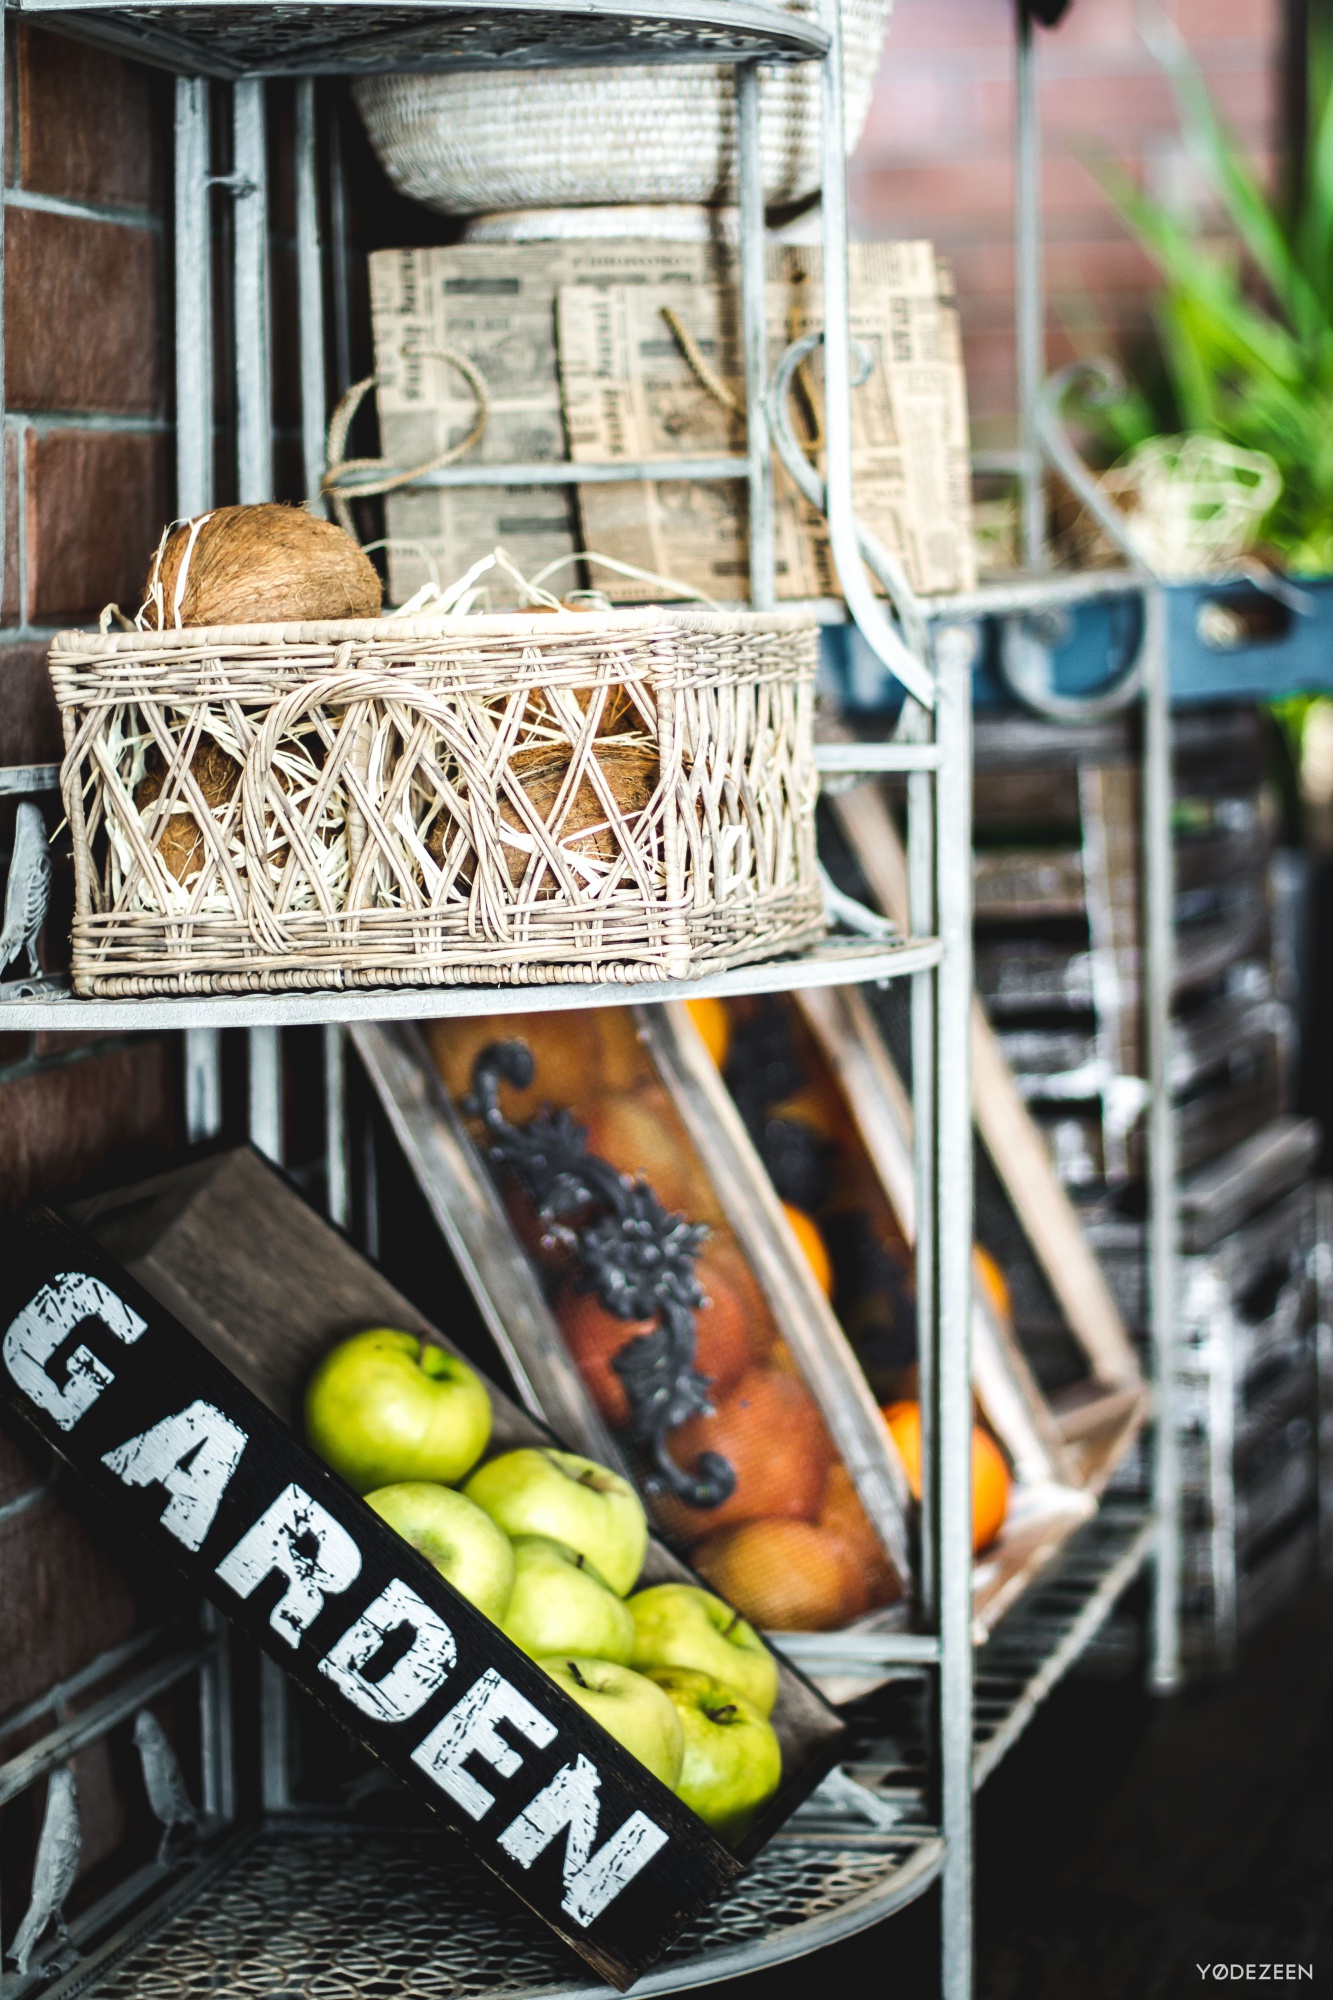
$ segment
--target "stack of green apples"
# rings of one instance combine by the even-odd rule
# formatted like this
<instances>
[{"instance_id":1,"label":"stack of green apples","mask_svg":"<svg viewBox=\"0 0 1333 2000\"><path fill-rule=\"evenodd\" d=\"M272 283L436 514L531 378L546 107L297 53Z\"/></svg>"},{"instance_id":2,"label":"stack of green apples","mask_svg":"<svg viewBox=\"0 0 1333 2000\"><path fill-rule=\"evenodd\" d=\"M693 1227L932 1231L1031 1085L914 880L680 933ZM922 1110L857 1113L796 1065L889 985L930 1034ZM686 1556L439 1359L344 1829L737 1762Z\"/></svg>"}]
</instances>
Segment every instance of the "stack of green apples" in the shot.
<instances>
[{"instance_id":1,"label":"stack of green apples","mask_svg":"<svg viewBox=\"0 0 1333 2000\"><path fill-rule=\"evenodd\" d=\"M769 1718L778 1693L777 1662L753 1629L723 1601L695 1585L670 1582L635 1591L649 1543L645 1510L631 1485L618 1474L576 1454L545 1447L521 1448L485 1458L493 1427L489 1393L477 1373L450 1352L403 1331L377 1327L342 1341L321 1361L306 1392L305 1425L312 1447L465 1598L492 1620L591 1716L728 1842L739 1841L779 1788L782 1755Z\"/></svg>"}]
</instances>

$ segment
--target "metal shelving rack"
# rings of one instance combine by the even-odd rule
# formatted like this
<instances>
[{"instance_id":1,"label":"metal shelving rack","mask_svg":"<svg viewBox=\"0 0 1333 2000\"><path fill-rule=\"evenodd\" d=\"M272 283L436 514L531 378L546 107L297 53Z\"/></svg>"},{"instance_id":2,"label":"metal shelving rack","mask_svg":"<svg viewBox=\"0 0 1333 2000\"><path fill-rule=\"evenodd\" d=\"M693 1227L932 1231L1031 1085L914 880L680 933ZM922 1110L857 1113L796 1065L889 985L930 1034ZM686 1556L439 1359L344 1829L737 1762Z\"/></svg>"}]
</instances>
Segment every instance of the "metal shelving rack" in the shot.
<instances>
[{"instance_id":1,"label":"metal shelving rack","mask_svg":"<svg viewBox=\"0 0 1333 2000\"><path fill-rule=\"evenodd\" d=\"M912 937L839 940L801 958L665 988L512 988L94 1002L41 996L5 1004L5 1028L55 1031L184 1029L187 1132L203 1140L221 1128L221 1029L248 1031L249 1131L272 1158L282 1153L280 1029L291 1024L324 1026L329 1214L348 1220L343 1025L357 1019L569 1007L901 977L911 979L917 1146L918 1274L926 1445L920 1632L864 1639L866 1662L924 1680L936 1752L910 1799L834 1781L796 1816L717 1913L636 1990L663 1993L775 1964L874 1923L941 1881L943 2000L972 1993L972 1795L1140 1565L1158 1530L1141 1519L1105 1547L1079 1537L1073 1612L1000 1627L1005 1672L982 1671L975 1710L970 1537L971 986L970 683L977 620L1124 588L1144 592L1150 614L1141 672L1147 692L1149 893L1154 903L1149 1010L1154 1084L1162 1079L1169 902L1168 750L1156 597L1144 576L1059 579L1041 574L1039 332L1034 103L1028 28L1020 29L1020 323L1025 324L1023 448L1005 461L1024 483L1029 576L946 601L915 601L893 565L860 537L853 514L841 47L838 0L819 0L812 19L737 0L503 0L481 12L459 0L98 0L19 0L7 10L175 72L175 256L178 513L189 517L214 503L210 211L214 185L233 199L238 498L257 502L273 495L264 79L294 77L299 340L306 493L318 498L327 409L314 78L387 69L696 61L733 65L737 78L739 231L748 428L746 457L676 468L675 476L747 479L753 606L773 604L771 444L784 445L783 394L796 352L765 382L759 64L817 62L821 69L827 488L816 482L849 615L907 698L893 740L821 750L823 770L906 775ZM177 1960L225 1964L229 1908L265 1904L277 1932L323 1920L320 1947L342 1954L333 1906L302 1871L302 1842L316 1842L367 1936L397 1881L393 1850L376 1866L383 1891L359 1906L336 1862L339 1827L302 1818L288 1791L286 1681L268 1668L262 1689L264 1821L245 1830L232 1824L225 1636L214 1622L206 1649L180 1669L199 1673L214 1835L187 1876L87 1912L74 1932L88 1955L73 1972L4 1979L4 2000L37 1991L131 1993L148 1973L164 1995ZM588 1995L544 1936L529 1940L517 1913L492 1911L481 1892L449 1925L410 1913L393 1962L418 1980L466 1971L471 1992ZM1153 1127L1158 1381L1170 1382L1169 1107ZM233 171L218 183L210 171L211 81L231 84ZM1158 1542L1160 1684L1174 1679L1171 1535ZM284 1971L229 1964L227 1991L269 1991L287 1980ZM572 467L509 468L525 484L571 482ZM7 792L50 786L54 772L0 773ZM1172 1493L1168 1425L1159 1425L1158 1495ZM102 1734L126 1715L124 1691L101 1704ZM355 1958L380 1991L385 1964L364 1949ZM873 592L862 561L888 589L896 623ZM661 468L625 465L618 477L661 476ZM54 1733L38 1775L59 1760ZM463 466L435 478L468 480Z\"/></svg>"}]
</instances>

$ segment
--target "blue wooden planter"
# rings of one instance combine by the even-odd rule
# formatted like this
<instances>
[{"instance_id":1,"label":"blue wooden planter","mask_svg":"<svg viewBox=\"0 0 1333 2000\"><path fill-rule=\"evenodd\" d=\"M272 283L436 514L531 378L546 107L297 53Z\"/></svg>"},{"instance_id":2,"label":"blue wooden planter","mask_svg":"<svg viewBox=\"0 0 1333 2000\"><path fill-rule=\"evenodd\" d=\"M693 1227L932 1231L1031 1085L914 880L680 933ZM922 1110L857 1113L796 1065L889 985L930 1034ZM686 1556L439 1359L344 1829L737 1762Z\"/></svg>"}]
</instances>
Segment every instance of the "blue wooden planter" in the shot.
<instances>
[{"instance_id":1,"label":"blue wooden planter","mask_svg":"<svg viewBox=\"0 0 1333 2000\"><path fill-rule=\"evenodd\" d=\"M1171 697L1175 705L1268 700L1294 692L1333 692L1333 578L1294 580L1311 610L1292 611L1245 582L1216 585L1185 583L1166 586ZM1121 674L1139 645L1142 628L1141 600L1120 596L1076 606L1064 619L1064 633L1052 652L1053 690L1064 696L1090 695ZM900 706L901 692L854 626L825 626L821 633L821 684L841 706L854 711L884 713ZM998 670L1000 620L987 619L972 682L977 711L1014 707ZM1211 644L1199 632L1199 614L1208 605L1224 606L1252 616L1265 628L1263 634L1233 648Z\"/></svg>"},{"instance_id":2,"label":"blue wooden planter","mask_svg":"<svg viewBox=\"0 0 1333 2000\"><path fill-rule=\"evenodd\" d=\"M1269 700L1289 693L1333 691L1333 578L1292 579L1311 607L1309 613L1294 612L1266 597L1249 584L1218 586L1179 584L1166 588L1171 691L1173 702L1190 704L1228 700ZM1210 603L1255 611L1276 629L1234 650L1209 645L1198 631L1199 610Z\"/></svg>"}]
</instances>

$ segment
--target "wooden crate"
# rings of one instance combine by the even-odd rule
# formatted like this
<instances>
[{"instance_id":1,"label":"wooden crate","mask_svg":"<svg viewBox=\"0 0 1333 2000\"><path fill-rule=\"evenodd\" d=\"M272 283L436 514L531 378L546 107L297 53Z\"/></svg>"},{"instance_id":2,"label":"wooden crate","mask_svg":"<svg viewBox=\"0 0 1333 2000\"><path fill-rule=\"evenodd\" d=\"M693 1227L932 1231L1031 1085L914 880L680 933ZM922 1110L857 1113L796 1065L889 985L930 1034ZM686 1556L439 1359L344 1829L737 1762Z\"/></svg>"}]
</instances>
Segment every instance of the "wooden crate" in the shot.
<instances>
[{"instance_id":1,"label":"wooden crate","mask_svg":"<svg viewBox=\"0 0 1333 2000\"><path fill-rule=\"evenodd\" d=\"M727 1886L837 1758L843 1730L819 1696L784 1662L774 1720L785 1754L782 1792L742 1843L733 1851L582 1711L306 1448L292 1428L304 1379L332 1341L364 1326L391 1324L448 1347L450 1343L258 1155L244 1148L82 1205L78 1222L40 1205L5 1223L0 1240L0 1323L6 1324L0 1390L84 1479L94 1504L127 1521L389 1768L420 1793L477 1857L613 1984L628 1986ZM551 1434L491 1383L495 1450L552 1443ZM414 1632L409 1653L380 1686L359 1673L386 1632L405 1625ZM643 1576L650 1582L690 1576L664 1548L651 1545Z\"/></svg>"}]
</instances>

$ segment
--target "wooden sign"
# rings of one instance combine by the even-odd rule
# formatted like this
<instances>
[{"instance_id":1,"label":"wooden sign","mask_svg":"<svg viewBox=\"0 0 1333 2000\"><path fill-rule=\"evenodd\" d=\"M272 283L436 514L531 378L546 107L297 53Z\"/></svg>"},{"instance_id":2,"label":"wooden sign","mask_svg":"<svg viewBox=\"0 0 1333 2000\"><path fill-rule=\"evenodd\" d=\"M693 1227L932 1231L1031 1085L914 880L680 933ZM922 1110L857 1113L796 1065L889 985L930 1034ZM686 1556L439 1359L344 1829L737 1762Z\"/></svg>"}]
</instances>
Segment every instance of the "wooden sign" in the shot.
<instances>
[{"instance_id":1,"label":"wooden sign","mask_svg":"<svg viewBox=\"0 0 1333 2000\"><path fill-rule=\"evenodd\" d=\"M36 1206L0 1225L0 1387L14 1407L113 1509L389 1767L430 1802L474 1854L610 1982L626 1988L740 1872L740 1863L697 1817L591 1719L303 1445L281 1421L83 1230L51 1208Z\"/></svg>"}]
</instances>

